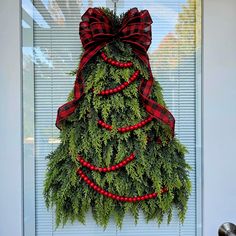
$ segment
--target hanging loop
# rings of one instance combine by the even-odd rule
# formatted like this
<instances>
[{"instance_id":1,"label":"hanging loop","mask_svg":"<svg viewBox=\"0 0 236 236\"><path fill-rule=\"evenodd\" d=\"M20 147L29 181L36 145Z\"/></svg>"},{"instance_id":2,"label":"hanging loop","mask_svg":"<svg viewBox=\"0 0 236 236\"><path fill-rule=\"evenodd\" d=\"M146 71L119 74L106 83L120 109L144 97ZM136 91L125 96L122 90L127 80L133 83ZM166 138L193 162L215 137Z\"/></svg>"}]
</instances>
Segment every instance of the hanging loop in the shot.
<instances>
[{"instance_id":1,"label":"hanging loop","mask_svg":"<svg viewBox=\"0 0 236 236\"><path fill-rule=\"evenodd\" d=\"M112 1L114 4L114 13L116 16L117 4L119 0L112 0Z\"/></svg>"}]
</instances>

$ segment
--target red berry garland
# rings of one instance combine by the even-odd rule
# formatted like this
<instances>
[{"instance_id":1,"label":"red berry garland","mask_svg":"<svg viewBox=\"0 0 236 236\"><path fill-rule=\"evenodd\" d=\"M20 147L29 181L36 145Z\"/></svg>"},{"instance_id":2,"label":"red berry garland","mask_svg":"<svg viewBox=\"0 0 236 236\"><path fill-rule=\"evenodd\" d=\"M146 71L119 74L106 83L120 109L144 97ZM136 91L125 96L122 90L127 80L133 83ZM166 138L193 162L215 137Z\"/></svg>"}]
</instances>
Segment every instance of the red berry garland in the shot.
<instances>
[{"instance_id":1,"label":"red berry garland","mask_svg":"<svg viewBox=\"0 0 236 236\"><path fill-rule=\"evenodd\" d=\"M124 127L120 128L118 128L118 131L122 133L128 132L134 130L141 128L147 124L148 123L152 121L153 117L149 116L149 117L142 121L134 125Z\"/></svg>"},{"instance_id":2,"label":"red berry garland","mask_svg":"<svg viewBox=\"0 0 236 236\"><path fill-rule=\"evenodd\" d=\"M93 171L106 172L114 171L118 169L123 167L133 160L135 158L135 154L133 153L131 153L129 157L126 158L122 161L115 165L113 165L109 167L99 167L95 166L88 162L84 160L82 156L78 156L77 159L81 164L83 166L88 168L89 169Z\"/></svg>"},{"instance_id":3,"label":"red berry garland","mask_svg":"<svg viewBox=\"0 0 236 236\"><path fill-rule=\"evenodd\" d=\"M141 201L157 197L158 193L153 193L140 196L132 197L120 196L107 191L106 191L97 185L89 179L87 175L83 173L83 172L80 168L77 170L77 174L80 175L81 179L82 179L93 189L99 193L103 195L118 201L130 202L134 202ZM160 193L164 193L168 192L168 190L165 186L164 188L162 188Z\"/></svg>"},{"instance_id":4,"label":"red berry garland","mask_svg":"<svg viewBox=\"0 0 236 236\"><path fill-rule=\"evenodd\" d=\"M111 89L103 90L97 94L104 96L105 95L109 95L120 92L121 91L127 87L134 81L136 80L140 72L139 70L136 70L133 74L129 79L129 80L121 84L116 87Z\"/></svg>"},{"instance_id":5,"label":"red berry garland","mask_svg":"<svg viewBox=\"0 0 236 236\"><path fill-rule=\"evenodd\" d=\"M147 124L148 123L152 121L153 117L151 116L150 116L149 117L142 121L134 125L123 127L116 129L119 131L117 132L123 133L128 132L141 128ZM101 120L98 120L98 125L99 125L104 128L108 130L112 130L112 126L108 124Z\"/></svg>"},{"instance_id":6,"label":"red berry garland","mask_svg":"<svg viewBox=\"0 0 236 236\"><path fill-rule=\"evenodd\" d=\"M112 126L107 124L103 121L102 120L98 120L97 124L98 122L98 126L99 125L104 128L108 130L112 130Z\"/></svg>"},{"instance_id":7,"label":"red berry garland","mask_svg":"<svg viewBox=\"0 0 236 236\"><path fill-rule=\"evenodd\" d=\"M133 63L131 62L120 62L107 57L103 51L101 54L102 59L109 64L113 66L115 66L121 68L129 68L133 66Z\"/></svg>"},{"instance_id":8,"label":"red berry garland","mask_svg":"<svg viewBox=\"0 0 236 236\"><path fill-rule=\"evenodd\" d=\"M88 178L79 167L77 173L90 187L99 193L110 198L120 201L128 202L132 202L141 201L149 199L154 198L159 194L157 193L153 193L141 196L135 197L128 197L116 195L106 191L97 185ZM82 166L87 168L92 171L106 172L115 171L120 168L126 165L135 158L134 152L128 157L122 161L115 165L108 167L99 167L95 166L88 162L84 160L82 156L78 156L77 159L81 164ZM121 84L116 87L111 89L103 90L97 94L99 95L109 95L120 92L127 87L136 80L140 72L138 69L133 74L129 79L129 80ZM144 127L148 123L152 121L153 117L149 116L144 120L134 125L118 128L118 132L123 133L138 129ZM102 51L101 55L102 59L110 65L122 68L128 68L133 66L133 62L124 62L126 63L116 61L109 58ZM108 124L101 120L98 120L98 125L108 130L112 130L112 126ZM162 188L161 193L169 192L167 188Z\"/></svg>"}]
</instances>

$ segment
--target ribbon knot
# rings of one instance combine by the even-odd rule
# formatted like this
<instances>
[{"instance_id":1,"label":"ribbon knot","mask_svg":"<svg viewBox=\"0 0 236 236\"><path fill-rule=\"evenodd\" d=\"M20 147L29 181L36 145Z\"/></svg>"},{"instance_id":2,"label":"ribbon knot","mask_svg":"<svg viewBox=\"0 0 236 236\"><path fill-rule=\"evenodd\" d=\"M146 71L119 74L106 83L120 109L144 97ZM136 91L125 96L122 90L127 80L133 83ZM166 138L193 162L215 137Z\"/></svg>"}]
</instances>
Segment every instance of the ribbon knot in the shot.
<instances>
[{"instance_id":1,"label":"ribbon knot","mask_svg":"<svg viewBox=\"0 0 236 236\"><path fill-rule=\"evenodd\" d=\"M115 27L112 21L101 8L89 8L82 17L79 31L80 37L83 47L85 50L80 61L79 68L76 75L76 79L74 87L74 99L71 101L59 107L56 123L56 127L60 128L60 123L73 113L77 107L79 99L84 95L84 81L81 72L90 59L94 56L104 47L109 43L119 38L120 41L127 43L132 47L132 50L135 54L147 67L149 71L149 79L147 80L143 79L140 85L140 95L146 110L150 115L166 124L170 127L173 137L174 135L174 130L175 120L172 114L164 107L149 98L152 86L154 81L147 52L152 40L151 28L152 20L148 10L139 11L135 8L130 9L124 16L118 31Z\"/></svg>"}]
</instances>

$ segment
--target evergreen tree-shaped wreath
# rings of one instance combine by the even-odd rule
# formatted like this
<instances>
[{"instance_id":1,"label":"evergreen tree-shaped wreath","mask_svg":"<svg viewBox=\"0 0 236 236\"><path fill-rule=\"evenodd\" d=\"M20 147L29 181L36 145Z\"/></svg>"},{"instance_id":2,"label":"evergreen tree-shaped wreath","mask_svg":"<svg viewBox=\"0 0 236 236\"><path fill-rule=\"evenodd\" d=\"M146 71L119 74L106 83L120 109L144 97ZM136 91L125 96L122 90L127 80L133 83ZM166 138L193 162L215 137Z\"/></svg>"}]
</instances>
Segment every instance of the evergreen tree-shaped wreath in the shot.
<instances>
[{"instance_id":1,"label":"evergreen tree-shaped wreath","mask_svg":"<svg viewBox=\"0 0 236 236\"><path fill-rule=\"evenodd\" d=\"M84 50L76 75L73 92L68 96L68 102L59 108L56 122L56 126L61 130L60 135L61 143L48 157L49 161L46 176L44 192L47 207L55 206L57 225L76 220L85 223L86 215L90 208L97 224L105 227L112 216L115 220L119 228L126 213L131 213L137 223L139 211L141 210L147 220L156 219L161 222L165 213L171 221L173 207L178 210L179 218L183 222L191 187L189 176L189 167L184 158L187 149L174 137L175 118L166 108L162 95L160 85L153 78L147 51L151 43L151 28L152 20L147 10L140 11L135 7L119 17L109 10L100 8L89 8L82 17L80 25L80 36Z\"/></svg>"}]
</instances>

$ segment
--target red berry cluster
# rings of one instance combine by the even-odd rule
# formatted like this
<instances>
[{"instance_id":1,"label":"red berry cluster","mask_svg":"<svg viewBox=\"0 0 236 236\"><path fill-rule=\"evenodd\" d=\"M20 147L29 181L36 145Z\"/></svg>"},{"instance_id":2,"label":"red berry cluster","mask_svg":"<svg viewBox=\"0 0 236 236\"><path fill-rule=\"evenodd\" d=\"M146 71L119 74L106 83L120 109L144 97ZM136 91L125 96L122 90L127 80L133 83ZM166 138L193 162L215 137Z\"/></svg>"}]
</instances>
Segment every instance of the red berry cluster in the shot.
<instances>
[{"instance_id":1,"label":"red berry cluster","mask_svg":"<svg viewBox=\"0 0 236 236\"><path fill-rule=\"evenodd\" d=\"M93 189L99 193L107 197L111 198L115 200L127 202L134 202L141 201L157 197L158 193L154 193L148 194L142 196L130 197L121 196L111 193L107 191L106 191L100 187L90 180L86 174L85 175L81 169L78 169L77 172L78 175ZM168 192L168 189L166 188L162 188L161 190L161 194L162 193Z\"/></svg>"},{"instance_id":2,"label":"red berry cluster","mask_svg":"<svg viewBox=\"0 0 236 236\"><path fill-rule=\"evenodd\" d=\"M134 125L125 127L119 128L118 129L119 132L123 133L135 130L140 128L144 126L148 123L152 121L153 117L149 116L149 117L142 121Z\"/></svg>"},{"instance_id":3,"label":"red berry cluster","mask_svg":"<svg viewBox=\"0 0 236 236\"><path fill-rule=\"evenodd\" d=\"M136 80L140 72L138 69L137 71L135 71L131 77L130 76L129 80L123 83L112 89L103 90L98 94L103 96L105 95L108 95L120 92L120 91L129 86L132 82Z\"/></svg>"},{"instance_id":4,"label":"red berry cluster","mask_svg":"<svg viewBox=\"0 0 236 236\"><path fill-rule=\"evenodd\" d=\"M126 165L130 162L135 158L135 154L133 153L128 157L126 158L122 161L115 165L109 166L111 167L104 168L95 166L88 162L84 160L82 156L78 156L77 160L82 164L82 166L86 167L91 170L93 171L106 172L114 171Z\"/></svg>"},{"instance_id":5,"label":"red berry cluster","mask_svg":"<svg viewBox=\"0 0 236 236\"><path fill-rule=\"evenodd\" d=\"M107 57L105 53L103 51L101 54L102 59L109 64L113 66L114 66L122 68L128 68L133 66L133 63L131 62L120 62Z\"/></svg>"}]
</instances>

